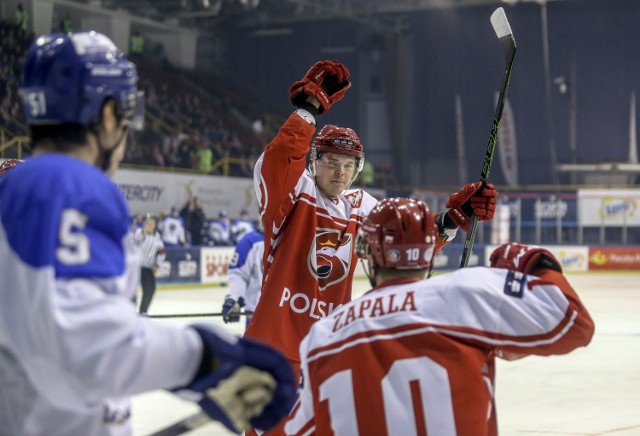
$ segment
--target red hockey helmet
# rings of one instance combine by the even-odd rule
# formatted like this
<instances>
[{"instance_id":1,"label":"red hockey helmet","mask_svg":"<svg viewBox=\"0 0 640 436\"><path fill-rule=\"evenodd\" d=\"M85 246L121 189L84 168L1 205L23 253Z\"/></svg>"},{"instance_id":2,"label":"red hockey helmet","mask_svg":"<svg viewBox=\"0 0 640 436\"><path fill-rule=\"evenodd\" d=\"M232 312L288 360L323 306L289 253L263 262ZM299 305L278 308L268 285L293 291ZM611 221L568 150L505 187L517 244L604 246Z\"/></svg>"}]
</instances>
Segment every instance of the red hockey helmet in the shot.
<instances>
[{"instance_id":1,"label":"red hockey helmet","mask_svg":"<svg viewBox=\"0 0 640 436\"><path fill-rule=\"evenodd\" d=\"M363 147L358 136L352 129L340 127L333 125L325 125L312 141L310 156L310 167L311 171L315 176L315 162L322 157L322 153L333 153L356 157L356 169L349 185L355 180L362 169L364 165L364 154Z\"/></svg>"},{"instance_id":2,"label":"red hockey helmet","mask_svg":"<svg viewBox=\"0 0 640 436\"><path fill-rule=\"evenodd\" d=\"M364 161L364 154L363 147L355 131L349 128L340 127L333 125L325 125L312 141L311 154L311 160L314 161L320 157L322 153L334 153L357 157L359 171Z\"/></svg>"},{"instance_id":3,"label":"red hockey helmet","mask_svg":"<svg viewBox=\"0 0 640 436\"><path fill-rule=\"evenodd\" d=\"M364 220L358 234L357 247L357 253L361 259L371 258L379 268L413 269L426 269L431 267L438 234L435 218L429 211L427 204L418 200L406 198L390 198L381 200Z\"/></svg>"},{"instance_id":4,"label":"red hockey helmet","mask_svg":"<svg viewBox=\"0 0 640 436\"><path fill-rule=\"evenodd\" d=\"M7 172L16 166L25 161L18 159L6 159L0 166L0 176L5 175L3 174Z\"/></svg>"},{"instance_id":5,"label":"red hockey helmet","mask_svg":"<svg viewBox=\"0 0 640 436\"><path fill-rule=\"evenodd\" d=\"M316 149L316 153L328 152L347 155L361 158L364 156L363 149L359 138L355 132L349 128L340 127L333 125L325 125L313 140L313 145Z\"/></svg>"}]
</instances>

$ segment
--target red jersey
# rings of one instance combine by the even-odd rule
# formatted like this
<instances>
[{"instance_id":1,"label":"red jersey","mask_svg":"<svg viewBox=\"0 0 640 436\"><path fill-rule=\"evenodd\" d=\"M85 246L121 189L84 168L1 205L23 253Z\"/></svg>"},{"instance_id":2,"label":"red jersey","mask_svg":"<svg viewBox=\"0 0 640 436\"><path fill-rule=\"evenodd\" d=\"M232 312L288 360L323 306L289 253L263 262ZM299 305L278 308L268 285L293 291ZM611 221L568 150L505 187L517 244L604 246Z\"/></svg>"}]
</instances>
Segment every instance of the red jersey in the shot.
<instances>
[{"instance_id":1,"label":"red jersey","mask_svg":"<svg viewBox=\"0 0 640 436\"><path fill-rule=\"evenodd\" d=\"M245 336L263 341L282 351L290 361L299 362L298 350L300 342L314 322L328 315L342 304L351 300L352 277L356 264L355 239L362 220L377 203L376 199L362 190L348 190L333 201L322 195L306 165L306 158L316 128L293 112L259 159L254 170L254 183L260 206L265 232L264 275L261 297Z\"/></svg>"},{"instance_id":2,"label":"red jersey","mask_svg":"<svg viewBox=\"0 0 640 436\"><path fill-rule=\"evenodd\" d=\"M494 360L496 356L514 358L532 354L545 355L562 354L589 343L594 331L594 324L575 292L561 274L547 269L538 278L503 269L478 267L461 269L453 273L422 281L386 283L344 306L313 326L300 347L304 378L297 402L285 427L287 435L436 435L481 436L498 434L494 403Z\"/></svg>"}]
</instances>

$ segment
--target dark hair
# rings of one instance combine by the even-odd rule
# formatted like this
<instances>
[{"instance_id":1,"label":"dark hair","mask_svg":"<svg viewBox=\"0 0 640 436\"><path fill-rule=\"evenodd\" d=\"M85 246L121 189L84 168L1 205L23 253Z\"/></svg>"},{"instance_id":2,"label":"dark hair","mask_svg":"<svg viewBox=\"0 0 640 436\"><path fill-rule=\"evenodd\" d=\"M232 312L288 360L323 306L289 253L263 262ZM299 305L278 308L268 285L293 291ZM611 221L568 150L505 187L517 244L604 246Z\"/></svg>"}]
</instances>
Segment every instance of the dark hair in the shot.
<instances>
[{"instance_id":1,"label":"dark hair","mask_svg":"<svg viewBox=\"0 0 640 436\"><path fill-rule=\"evenodd\" d=\"M87 138L90 131L89 127L75 123L65 123L54 125L34 125L30 126L31 138L31 149L34 150L41 146L52 146L57 150L61 152L68 152L87 145Z\"/></svg>"}]
</instances>

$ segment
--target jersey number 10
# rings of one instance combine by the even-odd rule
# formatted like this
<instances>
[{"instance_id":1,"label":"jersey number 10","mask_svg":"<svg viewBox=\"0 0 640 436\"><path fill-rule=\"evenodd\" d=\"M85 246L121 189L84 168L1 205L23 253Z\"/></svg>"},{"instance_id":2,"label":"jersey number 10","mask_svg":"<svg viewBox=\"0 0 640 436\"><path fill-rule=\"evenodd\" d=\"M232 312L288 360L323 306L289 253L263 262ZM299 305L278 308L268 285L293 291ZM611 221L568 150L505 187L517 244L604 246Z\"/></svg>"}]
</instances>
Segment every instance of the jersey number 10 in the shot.
<instances>
[{"instance_id":1,"label":"jersey number 10","mask_svg":"<svg viewBox=\"0 0 640 436\"><path fill-rule=\"evenodd\" d=\"M396 360L381 381L382 394L388 435L396 434L411 435L440 434L455 435L456 431L449 380L446 369L426 356ZM359 435L352 378L352 369L336 372L319 386L320 401L328 401L332 429L336 435ZM414 419L409 419L412 413Z\"/></svg>"}]
</instances>

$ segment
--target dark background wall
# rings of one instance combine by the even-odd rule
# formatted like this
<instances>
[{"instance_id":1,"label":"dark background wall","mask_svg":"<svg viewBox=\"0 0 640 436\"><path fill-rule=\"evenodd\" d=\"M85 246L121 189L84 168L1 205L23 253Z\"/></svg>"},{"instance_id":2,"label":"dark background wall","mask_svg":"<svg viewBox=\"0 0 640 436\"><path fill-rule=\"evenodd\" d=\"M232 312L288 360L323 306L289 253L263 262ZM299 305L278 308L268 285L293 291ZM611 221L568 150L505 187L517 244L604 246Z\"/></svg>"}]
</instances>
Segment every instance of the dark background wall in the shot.
<instances>
[{"instance_id":1,"label":"dark background wall","mask_svg":"<svg viewBox=\"0 0 640 436\"><path fill-rule=\"evenodd\" d=\"M409 166L400 169L420 172L420 185L457 184L454 97L457 92L462 100L468 173L472 179L479 176L481 161L484 155L504 65L503 54L488 19L496 5L422 11L401 22L411 51L410 59L402 65L387 65L405 77L411 107L398 108L410 118L408 154ZM628 151L630 94L637 90L640 77L640 47L637 28L640 21L640 0L578 0L548 2L547 7L550 55L550 78L571 76L571 63L575 62L575 88L577 104L577 162L627 161ZM330 21L287 25L292 31L289 35L258 37L241 27L226 31L226 58L234 71L255 87L255 95L274 112L286 116L290 111L287 95L288 87L318 59L337 59L349 66L355 86L360 77L369 77L368 71L361 71L361 57L370 55L371 40L385 39L396 30L382 30L360 23L336 19ZM542 44L541 6L533 1L505 7L518 47L509 96L513 109L517 132L521 184L547 184L552 180ZM559 163L569 163L569 92L562 95L555 84L552 89L553 136ZM365 139L367 134L360 112L366 96L359 91L351 93L322 118L321 123L333 123L353 127ZM498 183L505 181L495 160L490 179ZM388 135L388 147L394 151L393 137ZM386 86L388 102L394 86ZM568 176L560 175L560 182L568 182ZM394 59L388 51L383 53L386 59Z\"/></svg>"}]
</instances>

